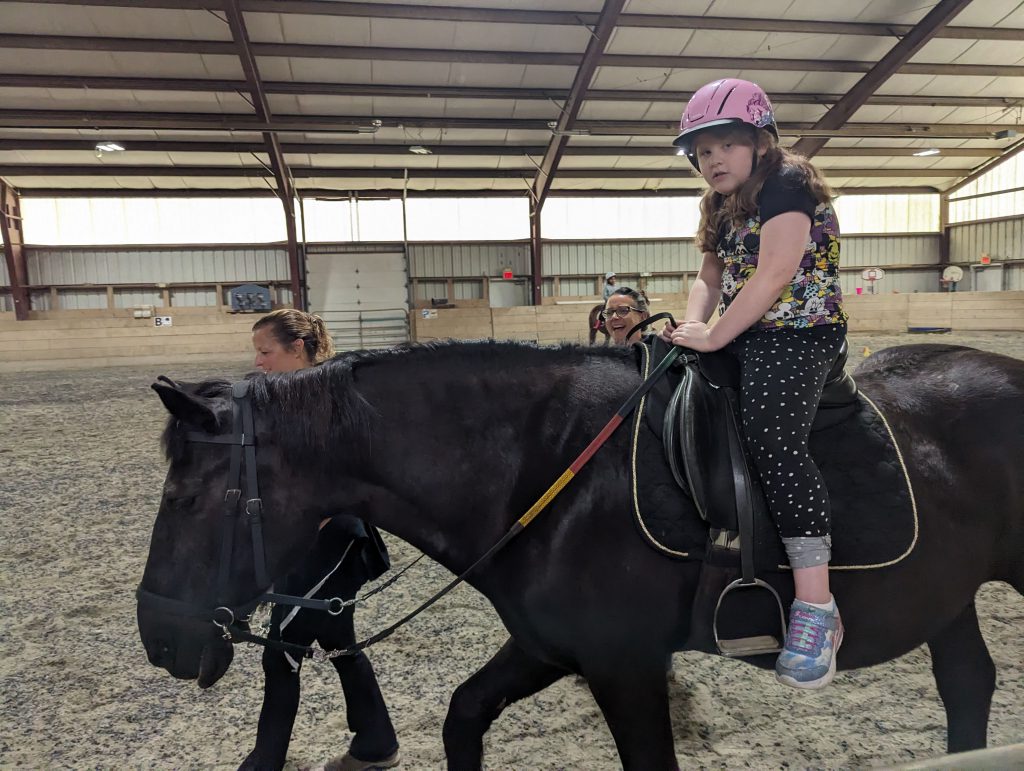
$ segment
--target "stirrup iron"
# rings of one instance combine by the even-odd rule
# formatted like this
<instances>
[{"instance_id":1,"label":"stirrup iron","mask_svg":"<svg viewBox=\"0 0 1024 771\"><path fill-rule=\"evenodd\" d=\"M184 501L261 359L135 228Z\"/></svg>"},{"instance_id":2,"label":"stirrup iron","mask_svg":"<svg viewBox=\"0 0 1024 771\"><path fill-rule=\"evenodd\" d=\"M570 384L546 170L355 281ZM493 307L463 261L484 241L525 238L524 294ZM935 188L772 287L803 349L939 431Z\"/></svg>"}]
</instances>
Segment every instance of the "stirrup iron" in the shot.
<instances>
[{"instance_id":1,"label":"stirrup iron","mask_svg":"<svg viewBox=\"0 0 1024 771\"><path fill-rule=\"evenodd\" d=\"M728 657L742 657L771 654L776 654L782 651L787 633L786 615L780 597L773 587L761 579L754 578L751 582L741 578L733 581L722 591L715 608L713 623L714 640L719 654ZM771 594L779 610L779 635L766 634L730 639L721 639L718 630L719 613L727 594L740 589L752 589L767 590Z\"/></svg>"}]
</instances>

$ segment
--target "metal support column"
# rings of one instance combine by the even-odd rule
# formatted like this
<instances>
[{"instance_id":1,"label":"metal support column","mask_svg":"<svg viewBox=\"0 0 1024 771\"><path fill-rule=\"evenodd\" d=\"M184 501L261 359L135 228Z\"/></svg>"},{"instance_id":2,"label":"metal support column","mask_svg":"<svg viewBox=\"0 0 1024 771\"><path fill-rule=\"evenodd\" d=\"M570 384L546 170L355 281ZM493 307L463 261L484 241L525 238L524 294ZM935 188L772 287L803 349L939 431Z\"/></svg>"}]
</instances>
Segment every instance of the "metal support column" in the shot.
<instances>
[{"instance_id":1,"label":"metal support column","mask_svg":"<svg viewBox=\"0 0 1024 771\"><path fill-rule=\"evenodd\" d=\"M27 263L23 245L22 219L20 205L20 199L15 188L0 179L0 232L2 236L3 249L10 282L10 286L16 320L25 320L29 319L30 301L27 289L28 281Z\"/></svg>"}]
</instances>

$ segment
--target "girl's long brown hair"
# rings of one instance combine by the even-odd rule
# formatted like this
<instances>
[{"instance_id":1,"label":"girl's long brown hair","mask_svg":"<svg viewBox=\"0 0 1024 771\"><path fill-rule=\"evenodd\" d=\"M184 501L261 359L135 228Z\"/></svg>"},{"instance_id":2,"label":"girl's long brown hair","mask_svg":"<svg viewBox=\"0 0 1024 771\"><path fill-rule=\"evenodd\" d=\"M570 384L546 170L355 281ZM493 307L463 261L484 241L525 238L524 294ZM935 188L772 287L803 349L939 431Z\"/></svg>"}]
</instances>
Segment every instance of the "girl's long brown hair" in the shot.
<instances>
[{"instance_id":1,"label":"girl's long brown hair","mask_svg":"<svg viewBox=\"0 0 1024 771\"><path fill-rule=\"evenodd\" d=\"M718 139L728 139L735 143L755 147L768 147L765 155L759 159L755 171L734 193L727 195L719 194L709 187L702 197L700 205L701 216L696 241L700 252L716 252L721 224L728 222L738 226L756 213L758 206L757 200L766 179L780 169L797 170L806 181L813 197L820 203L830 202L834 196L822 174L805 158L779 146L775 136L766 130L758 128L753 136L746 126L726 126L707 130Z\"/></svg>"}]
</instances>

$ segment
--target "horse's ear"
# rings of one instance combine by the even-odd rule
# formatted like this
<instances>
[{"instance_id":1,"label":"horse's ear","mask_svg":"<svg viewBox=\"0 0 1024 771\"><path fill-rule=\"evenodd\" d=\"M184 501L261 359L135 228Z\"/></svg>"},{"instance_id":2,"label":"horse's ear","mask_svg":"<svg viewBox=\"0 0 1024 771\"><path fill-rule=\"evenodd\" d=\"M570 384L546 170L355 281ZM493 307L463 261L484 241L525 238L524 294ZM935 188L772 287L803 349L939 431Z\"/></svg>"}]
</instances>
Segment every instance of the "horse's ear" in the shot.
<instances>
[{"instance_id":1,"label":"horse's ear","mask_svg":"<svg viewBox=\"0 0 1024 771\"><path fill-rule=\"evenodd\" d=\"M167 410L174 416L183 422L199 428L208 433L215 433L217 429L217 420L216 415L206 400L183 391L176 387L169 386L162 382L156 382L151 386L160 398Z\"/></svg>"}]
</instances>

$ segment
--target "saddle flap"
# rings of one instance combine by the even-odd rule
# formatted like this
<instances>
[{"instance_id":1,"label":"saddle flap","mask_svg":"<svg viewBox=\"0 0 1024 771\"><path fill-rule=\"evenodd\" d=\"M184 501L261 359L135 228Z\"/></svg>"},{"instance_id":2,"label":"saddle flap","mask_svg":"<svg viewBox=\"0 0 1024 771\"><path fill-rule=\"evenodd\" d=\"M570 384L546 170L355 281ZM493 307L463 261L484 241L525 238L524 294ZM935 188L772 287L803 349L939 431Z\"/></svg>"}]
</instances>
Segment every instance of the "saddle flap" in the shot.
<instances>
[{"instance_id":1,"label":"saddle flap","mask_svg":"<svg viewBox=\"0 0 1024 771\"><path fill-rule=\"evenodd\" d=\"M713 527L733 531L737 530L736 484L751 485L744 458L740 464L742 472L737 483L734 452L743 445L740 436L735 443L727 440L730 434L738 431L732 414L734 394L729 388L716 386L708 380L697 361L687 363L681 382L665 415L664 436L670 464L674 470L681 468L689 490L701 514ZM722 368L717 374L728 374Z\"/></svg>"}]
</instances>

